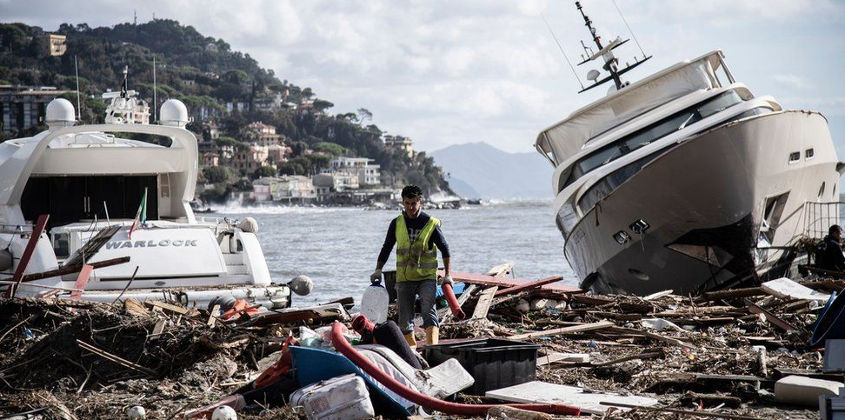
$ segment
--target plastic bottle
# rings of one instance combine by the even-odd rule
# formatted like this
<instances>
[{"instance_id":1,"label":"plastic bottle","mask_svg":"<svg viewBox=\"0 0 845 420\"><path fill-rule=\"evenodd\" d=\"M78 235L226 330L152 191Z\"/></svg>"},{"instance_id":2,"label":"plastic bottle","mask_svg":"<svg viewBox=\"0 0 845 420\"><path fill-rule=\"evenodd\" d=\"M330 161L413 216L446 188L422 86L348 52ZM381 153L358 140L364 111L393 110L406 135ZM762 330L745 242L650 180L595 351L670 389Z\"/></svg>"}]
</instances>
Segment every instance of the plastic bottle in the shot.
<instances>
[{"instance_id":1,"label":"plastic bottle","mask_svg":"<svg viewBox=\"0 0 845 420\"><path fill-rule=\"evenodd\" d=\"M364 291L361 301L361 313L375 324L379 324L387 320L389 297L387 290L381 284L381 280L376 280Z\"/></svg>"}]
</instances>

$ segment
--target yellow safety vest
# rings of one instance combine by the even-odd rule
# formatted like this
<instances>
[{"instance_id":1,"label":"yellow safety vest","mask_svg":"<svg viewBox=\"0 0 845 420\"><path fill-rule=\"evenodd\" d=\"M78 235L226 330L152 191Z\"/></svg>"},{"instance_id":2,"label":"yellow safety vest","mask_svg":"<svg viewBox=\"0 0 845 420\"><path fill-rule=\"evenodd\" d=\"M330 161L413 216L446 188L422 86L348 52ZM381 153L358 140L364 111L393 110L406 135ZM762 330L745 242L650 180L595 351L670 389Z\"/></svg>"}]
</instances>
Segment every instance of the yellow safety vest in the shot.
<instances>
[{"instance_id":1,"label":"yellow safety vest","mask_svg":"<svg viewBox=\"0 0 845 420\"><path fill-rule=\"evenodd\" d=\"M437 258L434 243L429 249L427 245L435 228L441 224L440 220L431 217L417 237L413 244L411 243L403 215L399 215L396 220L395 229L397 247L396 252L396 282L411 281L418 281L437 278Z\"/></svg>"}]
</instances>

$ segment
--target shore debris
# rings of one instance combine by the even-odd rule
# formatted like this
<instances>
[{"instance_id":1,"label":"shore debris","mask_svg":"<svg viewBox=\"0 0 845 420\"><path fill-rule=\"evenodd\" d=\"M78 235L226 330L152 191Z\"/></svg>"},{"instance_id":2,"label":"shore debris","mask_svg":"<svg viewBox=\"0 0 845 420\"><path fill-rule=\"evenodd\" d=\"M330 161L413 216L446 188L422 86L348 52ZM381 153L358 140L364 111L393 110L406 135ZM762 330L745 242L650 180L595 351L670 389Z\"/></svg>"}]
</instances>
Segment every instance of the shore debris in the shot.
<instances>
[{"instance_id":1,"label":"shore debris","mask_svg":"<svg viewBox=\"0 0 845 420\"><path fill-rule=\"evenodd\" d=\"M532 343L536 346L536 379L481 395L458 393L449 401L490 404L502 401L570 404L584 413L627 419L667 419L682 415L718 418L818 418L818 395L835 393L842 387L843 373L823 371L824 343L809 345L816 321L845 286L845 281L812 277L799 281L782 279L753 288L705 293L699 297L679 296L666 291L645 297L615 295L593 296L576 289L557 286L550 278L529 283L505 275L455 275L457 302L470 317L459 321L444 303L439 312L442 317L440 346L454 346L484 338ZM298 384L289 349L298 344L315 349L308 358L331 354L332 322L349 323L352 299L346 298L313 307L274 311L254 311L249 304L223 318L225 301L208 308L186 307L172 301L119 301L112 304L53 298L0 299L0 412L36 418L211 418L216 410L242 418L298 418L306 415L302 408L286 403L291 393L312 383ZM488 414L494 417L549 418L543 414L496 406ZM389 417L379 399L384 397L367 382L375 414ZM350 329L343 336L354 345L362 338ZM527 302L528 310L517 310Z\"/></svg>"}]
</instances>

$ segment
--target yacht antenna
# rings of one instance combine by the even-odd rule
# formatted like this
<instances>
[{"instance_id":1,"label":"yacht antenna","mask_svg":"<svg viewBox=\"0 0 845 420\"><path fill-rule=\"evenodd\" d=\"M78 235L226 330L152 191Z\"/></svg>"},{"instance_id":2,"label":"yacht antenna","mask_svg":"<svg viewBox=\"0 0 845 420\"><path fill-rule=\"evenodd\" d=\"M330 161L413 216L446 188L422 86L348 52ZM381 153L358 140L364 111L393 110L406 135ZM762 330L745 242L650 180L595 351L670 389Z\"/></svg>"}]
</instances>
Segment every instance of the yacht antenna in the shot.
<instances>
[{"instance_id":1,"label":"yacht antenna","mask_svg":"<svg viewBox=\"0 0 845 420\"><path fill-rule=\"evenodd\" d=\"M611 80L613 80L617 91L628 85L621 80L621 75L631 70L651 58L643 53L643 59L634 58L635 62L632 64L626 64L626 68L618 69L618 60L611 51L629 41L628 39L623 40L618 37L604 45L596 29L593 27L592 22L583 10L580 1L575 1L576 8L580 12L598 50L593 54L591 49L581 41L582 47L589 56L577 65L581 65L601 57L604 61L602 68L610 73L610 75L600 80L596 80L600 74L595 70L591 70L588 74L588 79L594 81L594 83L578 92L580 93L593 88Z\"/></svg>"},{"instance_id":2,"label":"yacht antenna","mask_svg":"<svg viewBox=\"0 0 845 420\"><path fill-rule=\"evenodd\" d=\"M540 14L544 22L556 43L564 58L567 63L571 69L573 73L581 88L584 89L584 86L577 74L573 66L564 51L561 45L544 15Z\"/></svg>"},{"instance_id":3,"label":"yacht antenna","mask_svg":"<svg viewBox=\"0 0 845 420\"><path fill-rule=\"evenodd\" d=\"M603 57L605 61L603 68L609 72L616 86L617 90L621 89L623 85L617 69L618 60L611 54ZM576 6L581 14L590 33L600 53L604 47L602 46L601 39L596 30L592 25L592 22L584 12L579 0L575 2Z\"/></svg>"},{"instance_id":4,"label":"yacht antenna","mask_svg":"<svg viewBox=\"0 0 845 420\"><path fill-rule=\"evenodd\" d=\"M639 49L640 49L644 59L646 58L646 54L645 54L643 49L637 39L635 35L629 25L623 14L619 8L616 2L616 0L612 0L613 3L620 16L631 34L633 38Z\"/></svg>"},{"instance_id":5,"label":"yacht antenna","mask_svg":"<svg viewBox=\"0 0 845 420\"><path fill-rule=\"evenodd\" d=\"M153 122L158 122L157 113L157 96L156 73L156 56L154 53L153 58L153 82L154 86L153 117Z\"/></svg>"},{"instance_id":6,"label":"yacht antenna","mask_svg":"<svg viewBox=\"0 0 845 420\"><path fill-rule=\"evenodd\" d=\"M78 56L74 55L75 68L76 82L76 88L77 110L77 120L81 122L81 115L80 98L79 85L78 66L78 62L77 57Z\"/></svg>"},{"instance_id":7,"label":"yacht antenna","mask_svg":"<svg viewBox=\"0 0 845 420\"><path fill-rule=\"evenodd\" d=\"M123 70L123 83L121 88L121 92L120 96L123 98L127 98L128 96L128 66L125 66Z\"/></svg>"}]
</instances>

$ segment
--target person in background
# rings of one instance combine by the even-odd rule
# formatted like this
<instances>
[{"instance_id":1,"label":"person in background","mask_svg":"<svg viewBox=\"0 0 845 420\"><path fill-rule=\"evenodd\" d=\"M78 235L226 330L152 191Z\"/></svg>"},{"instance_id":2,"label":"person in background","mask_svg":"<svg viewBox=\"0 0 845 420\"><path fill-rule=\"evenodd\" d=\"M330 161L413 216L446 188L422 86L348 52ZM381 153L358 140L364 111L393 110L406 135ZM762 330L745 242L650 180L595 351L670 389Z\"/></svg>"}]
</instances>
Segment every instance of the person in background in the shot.
<instances>
[{"instance_id":1,"label":"person in background","mask_svg":"<svg viewBox=\"0 0 845 420\"><path fill-rule=\"evenodd\" d=\"M414 306L417 296L421 302L421 315L426 335L426 344L437 344L439 340L439 331L435 300L438 276L437 269L437 250L441 251L444 268L443 283L452 284L449 247L440 229L441 221L421 211L422 205L422 191L417 185L408 185L402 189L403 212L390 223L381 251L378 257L376 269L370 277L373 282L381 279L383 267L387 261L392 248L396 244L396 289L399 320L398 324L411 348L417 347L414 335Z\"/></svg>"},{"instance_id":2,"label":"person in background","mask_svg":"<svg viewBox=\"0 0 845 420\"><path fill-rule=\"evenodd\" d=\"M829 229L829 233L817 247L816 250L815 260L817 268L827 270L845 272L845 256L842 251L841 245L842 237L842 228L838 225L832 225Z\"/></svg>"}]
</instances>

